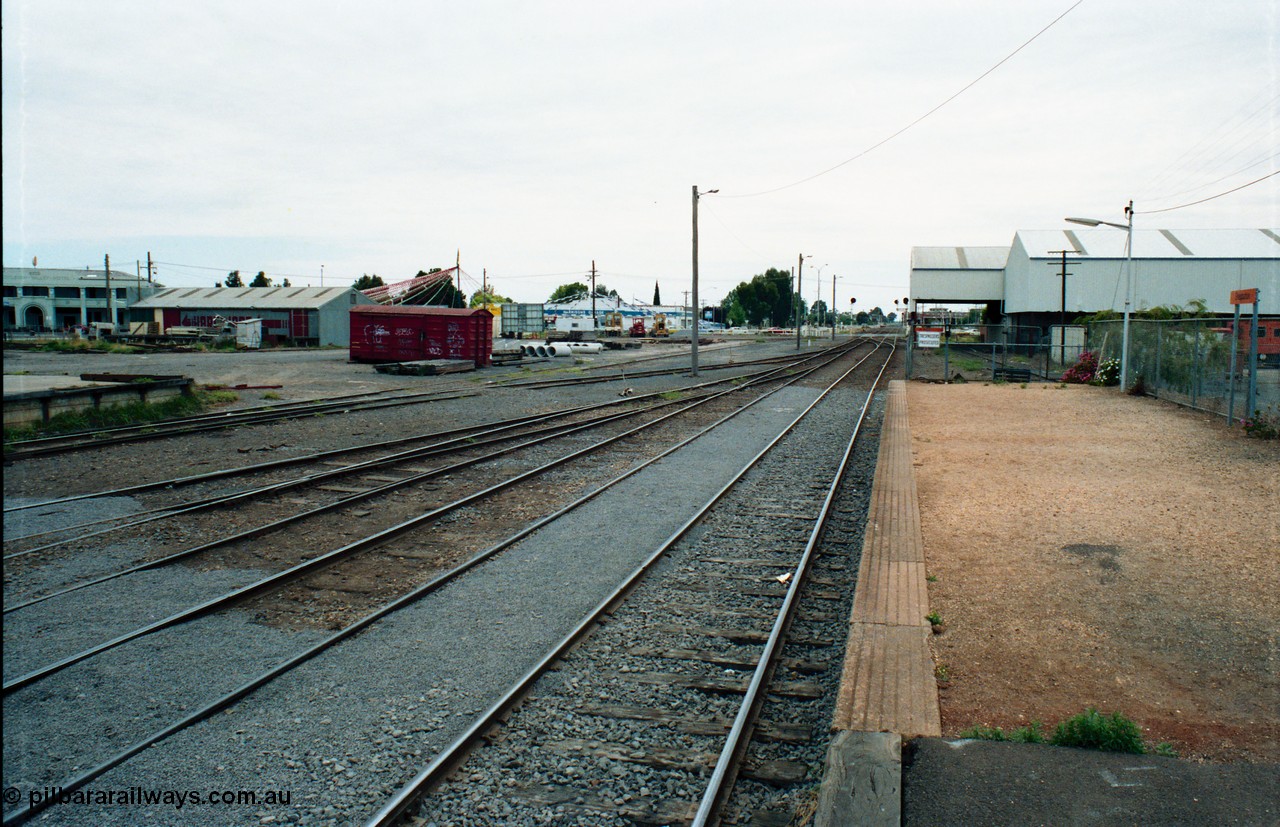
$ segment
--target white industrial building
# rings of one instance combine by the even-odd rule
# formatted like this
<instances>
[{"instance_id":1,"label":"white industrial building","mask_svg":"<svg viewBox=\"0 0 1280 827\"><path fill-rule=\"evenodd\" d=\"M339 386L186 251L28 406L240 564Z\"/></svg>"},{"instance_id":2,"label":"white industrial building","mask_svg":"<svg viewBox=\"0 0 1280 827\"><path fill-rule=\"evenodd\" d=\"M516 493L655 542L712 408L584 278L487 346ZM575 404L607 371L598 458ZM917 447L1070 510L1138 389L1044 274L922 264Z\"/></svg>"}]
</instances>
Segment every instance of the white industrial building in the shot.
<instances>
[{"instance_id":1,"label":"white industrial building","mask_svg":"<svg viewBox=\"0 0 1280 827\"><path fill-rule=\"evenodd\" d=\"M375 304L372 300L350 287L241 287L195 288L168 288L136 303L131 310L131 322L154 322L158 333L173 327L216 327L217 320L234 321L262 319L262 337L267 341L290 341L301 345L350 346L350 310L351 306Z\"/></svg>"},{"instance_id":2,"label":"white industrial building","mask_svg":"<svg viewBox=\"0 0 1280 827\"><path fill-rule=\"evenodd\" d=\"M988 304L990 322L999 317L1008 327L1042 327L1103 310L1123 312L1126 286L1126 231L1108 228L1018 231L1009 247L917 247L912 250L910 286L911 307L949 303ZM1182 307L1194 300L1202 300L1213 314L1231 314L1230 294L1234 289L1259 288L1259 312L1264 315L1280 314L1280 232L1270 229L1173 230L1139 229L1133 231L1131 311L1167 305ZM1067 255L1065 301L1061 275L1063 250Z\"/></svg>"}]
</instances>

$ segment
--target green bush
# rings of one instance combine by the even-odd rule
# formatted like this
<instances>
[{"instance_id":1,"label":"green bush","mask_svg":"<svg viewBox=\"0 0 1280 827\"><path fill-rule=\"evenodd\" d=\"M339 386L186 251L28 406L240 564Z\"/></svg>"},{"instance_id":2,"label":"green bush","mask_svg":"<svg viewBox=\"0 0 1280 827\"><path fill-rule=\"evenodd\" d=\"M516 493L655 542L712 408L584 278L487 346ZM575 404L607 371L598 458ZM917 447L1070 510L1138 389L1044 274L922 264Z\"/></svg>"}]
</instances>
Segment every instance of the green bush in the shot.
<instances>
[{"instance_id":1,"label":"green bush","mask_svg":"<svg viewBox=\"0 0 1280 827\"><path fill-rule=\"evenodd\" d=\"M1140 729L1135 723L1118 712L1105 716L1092 707L1084 712L1058 724L1050 740L1053 745L1125 753L1142 754L1146 752Z\"/></svg>"},{"instance_id":2,"label":"green bush","mask_svg":"<svg viewBox=\"0 0 1280 827\"><path fill-rule=\"evenodd\" d=\"M1041 730L1042 724L1037 721L1007 733L999 727L978 726L962 731L959 737L973 739L1023 743L1048 743L1052 745L1123 753L1144 754L1148 751L1143 741L1140 729L1135 723L1118 712L1106 716L1091 707L1084 712L1060 723L1047 740ZM1155 751L1163 755L1176 754L1168 744L1160 744Z\"/></svg>"}]
</instances>

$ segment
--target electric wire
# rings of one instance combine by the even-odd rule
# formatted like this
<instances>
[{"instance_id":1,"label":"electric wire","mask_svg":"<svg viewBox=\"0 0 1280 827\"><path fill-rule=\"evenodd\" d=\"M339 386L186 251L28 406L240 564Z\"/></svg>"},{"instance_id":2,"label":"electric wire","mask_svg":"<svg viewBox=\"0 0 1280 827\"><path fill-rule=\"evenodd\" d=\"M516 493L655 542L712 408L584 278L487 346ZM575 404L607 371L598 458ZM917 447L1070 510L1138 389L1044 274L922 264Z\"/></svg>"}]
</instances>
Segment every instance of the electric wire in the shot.
<instances>
[{"instance_id":1,"label":"electric wire","mask_svg":"<svg viewBox=\"0 0 1280 827\"><path fill-rule=\"evenodd\" d=\"M1048 31L1085 1L1078 0L1035 34L972 81L925 113L880 141L866 148L849 158L833 166L807 177L779 187L758 192L732 195L720 194L721 198L742 198L755 197L776 193L808 182L837 170L887 144L925 120L943 108L990 75Z\"/></svg>"},{"instance_id":2,"label":"electric wire","mask_svg":"<svg viewBox=\"0 0 1280 827\"><path fill-rule=\"evenodd\" d=\"M1280 174L1280 170L1277 170L1247 183L1202 199L1171 207L1153 210L1135 211L1135 215L1144 215L1169 212L1208 202L1232 193L1242 190Z\"/></svg>"}]
</instances>

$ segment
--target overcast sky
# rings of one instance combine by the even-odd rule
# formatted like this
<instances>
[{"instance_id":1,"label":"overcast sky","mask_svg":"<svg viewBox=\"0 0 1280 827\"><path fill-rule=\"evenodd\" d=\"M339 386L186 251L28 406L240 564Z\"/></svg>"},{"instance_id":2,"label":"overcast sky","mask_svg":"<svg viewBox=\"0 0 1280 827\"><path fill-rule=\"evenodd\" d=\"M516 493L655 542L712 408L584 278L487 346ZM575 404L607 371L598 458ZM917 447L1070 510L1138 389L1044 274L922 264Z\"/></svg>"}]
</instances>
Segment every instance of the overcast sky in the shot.
<instances>
[{"instance_id":1,"label":"overcast sky","mask_svg":"<svg viewBox=\"0 0 1280 827\"><path fill-rule=\"evenodd\" d=\"M392 281L460 260L474 290L485 272L498 291L519 301L543 301L558 284L585 278L594 259L602 283L626 297L680 303L691 281L691 186L720 191L700 199L701 296L706 304L768 267L791 268L804 253L804 296L828 301L837 275L837 307L885 307L906 294L911 246L1008 245L1017 229L1058 229L1067 214L1124 222L1123 205L1135 198L1138 228L1280 227L1280 175L1198 206L1144 215L1212 196L1274 172L1280 163L1280 8L1276 0L1082 0L864 2L448 2L307 2L4 0L3 15L3 259L6 266L101 267L104 253L128 273L151 251L164 284L211 286L231 268L316 284L345 284L368 272ZM982 77L974 86L892 140L855 159ZM988 75L981 76L1066 12L1062 19Z\"/></svg>"}]
</instances>

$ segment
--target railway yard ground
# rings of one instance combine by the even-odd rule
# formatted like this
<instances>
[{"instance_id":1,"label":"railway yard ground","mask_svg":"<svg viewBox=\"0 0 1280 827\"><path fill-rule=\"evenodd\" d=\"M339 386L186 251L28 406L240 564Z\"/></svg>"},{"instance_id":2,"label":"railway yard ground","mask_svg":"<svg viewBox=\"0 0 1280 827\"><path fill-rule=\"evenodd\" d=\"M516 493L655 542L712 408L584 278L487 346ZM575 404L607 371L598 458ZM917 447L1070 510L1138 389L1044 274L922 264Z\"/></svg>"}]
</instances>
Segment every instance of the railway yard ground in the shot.
<instances>
[{"instance_id":1,"label":"railway yard ground","mask_svg":"<svg viewBox=\"0 0 1280 827\"><path fill-rule=\"evenodd\" d=\"M453 825L690 823L743 694L766 682L717 814L725 823L758 826L814 823L833 716L885 410L884 381L901 375L901 357L881 338L822 361L828 342L735 341L703 347L700 377L687 376L688 345L669 344L436 377L383 375L335 350L70 355L27 351L6 353L5 374L154 373L237 389L230 411L340 397L409 401L366 408L354 403L312 415L6 461L4 601L5 824L46 791L89 773L84 789L290 791L289 804L54 806L32 815L38 824L376 824ZM928 582L942 737L909 739L903 750L901 813L885 824L1280 824L1280 657L1275 628L1280 590L1280 449L1197 412L1100 388L974 383L901 385ZM1112 755L1055 747L960 740L968 729L1054 724L1089 707L1133 718L1149 746L1181 757ZM503 693L525 675L531 683L508 703ZM425 796L410 783L434 771ZM531 672L556 651L551 671Z\"/></svg>"}]
</instances>

